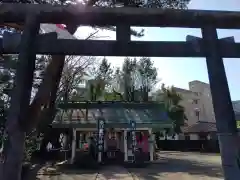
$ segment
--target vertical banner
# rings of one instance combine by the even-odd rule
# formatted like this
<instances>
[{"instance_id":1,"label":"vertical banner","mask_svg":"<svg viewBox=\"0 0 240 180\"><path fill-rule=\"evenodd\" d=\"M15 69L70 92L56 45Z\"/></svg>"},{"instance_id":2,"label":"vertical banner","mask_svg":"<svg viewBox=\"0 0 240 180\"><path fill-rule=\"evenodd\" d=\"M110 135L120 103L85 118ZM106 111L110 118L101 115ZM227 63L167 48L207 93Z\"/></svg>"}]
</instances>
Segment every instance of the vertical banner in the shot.
<instances>
[{"instance_id":1,"label":"vertical banner","mask_svg":"<svg viewBox=\"0 0 240 180\"><path fill-rule=\"evenodd\" d=\"M104 134L105 126L105 122L103 118L100 118L98 121L98 152L103 152L104 150Z\"/></svg>"},{"instance_id":2,"label":"vertical banner","mask_svg":"<svg viewBox=\"0 0 240 180\"><path fill-rule=\"evenodd\" d=\"M130 121L131 129L132 144L132 151L134 158L133 156L134 159L133 160L135 161L135 155L137 142L136 141L136 122L134 121Z\"/></svg>"}]
</instances>

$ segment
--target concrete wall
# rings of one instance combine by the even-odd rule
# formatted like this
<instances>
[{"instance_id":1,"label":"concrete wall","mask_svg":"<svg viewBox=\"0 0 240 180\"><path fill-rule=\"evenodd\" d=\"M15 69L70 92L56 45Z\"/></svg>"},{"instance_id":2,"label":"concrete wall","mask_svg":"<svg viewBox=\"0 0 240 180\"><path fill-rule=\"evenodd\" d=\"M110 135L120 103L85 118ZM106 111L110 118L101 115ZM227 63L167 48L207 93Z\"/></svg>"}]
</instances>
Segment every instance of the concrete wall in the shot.
<instances>
[{"instance_id":1,"label":"concrete wall","mask_svg":"<svg viewBox=\"0 0 240 180\"><path fill-rule=\"evenodd\" d=\"M180 103L185 109L185 114L188 120L187 122L189 126L190 125L195 124L196 122L200 120L201 114L200 106L199 105L194 103L194 100L199 100L198 96L196 94L189 90L179 88L175 88L176 92L182 97L182 99ZM197 115L196 117L195 111L199 111L200 112L199 117L199 119Z\"/></svg>"},{"instance_id":2,"label":"concrete wall","mask_svg":"<svg viewBox=\"0 0 240 180\"><path fill-rule=\"evenodd\" d=\"M210 86L209 84L199 81L192 81L190 82L189 83L189 89L197 94L198 94L199 100L200 100L199 105L202 111L201 116L202 114L201 121L211 122L215 122L214 111L213 106L211 93Z\"/></svg>"},{"instance_id":3,"label":"concrete wall","mask_svg":"<svg viewBox=\"0 0 240 180\"><path fill-rule=\"evenodd\" d=\"M190 140L200 140L200 138L199 134L195 133L191 133L190 135L189 133ZM214 139L214 137L211 137L210 133L207 137L207 141L208 140ZM187 138L184 138L186 137L182 138L179 140L183 140Z\"/></svg>"}]
</instances>

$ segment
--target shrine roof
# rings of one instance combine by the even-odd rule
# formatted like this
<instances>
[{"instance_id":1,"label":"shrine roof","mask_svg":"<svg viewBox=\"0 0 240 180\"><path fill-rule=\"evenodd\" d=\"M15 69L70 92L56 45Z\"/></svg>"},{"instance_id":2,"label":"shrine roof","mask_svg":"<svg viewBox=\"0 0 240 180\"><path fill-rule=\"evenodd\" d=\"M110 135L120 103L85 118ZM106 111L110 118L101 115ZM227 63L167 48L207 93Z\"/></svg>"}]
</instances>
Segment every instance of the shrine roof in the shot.
<instances>
[{"instance_id":1,"label":"shrine roof","mask_svg":"<svg viewBox=\"0 0 240 180\"><path fill-rule=\"evenodd\" d=\"M149 108L132 109L123 107L119 108L111 108L91 109L85 110L87 109L62 109L58 111L53 122L53 127L96 127L97 125L98 118L102 117L105 121L106 126L116 127L120 127L124 128L129 126L130 121L135 121L138 127L150 127L158 125L165 126L172 126L172 122L168 116L166 110L165 112L164 104L160 104L154 108L150 106Z\"/></svg>"}]
</instances>

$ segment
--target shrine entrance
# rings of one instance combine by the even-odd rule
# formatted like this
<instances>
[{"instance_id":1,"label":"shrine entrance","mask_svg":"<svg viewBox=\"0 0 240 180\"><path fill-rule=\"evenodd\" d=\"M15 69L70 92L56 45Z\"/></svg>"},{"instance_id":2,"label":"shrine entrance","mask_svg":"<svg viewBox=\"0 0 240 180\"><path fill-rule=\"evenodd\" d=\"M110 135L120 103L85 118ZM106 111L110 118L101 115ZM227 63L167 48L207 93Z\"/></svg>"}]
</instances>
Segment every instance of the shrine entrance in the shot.
<instances>
[{"instance_id":1,"label":"shrine entrance","mask_svg":"<svg viewBox=\"0 0 240 180\"><path fill-rule=\"evenodd\" d=\"M124 155L123 151L124 151L123 131L117 130L114 129L114 128L110 128L106 130L105 141L105 152L103 161L107 163L120 163L124 161Z\"/></svg>"}]
</instances>

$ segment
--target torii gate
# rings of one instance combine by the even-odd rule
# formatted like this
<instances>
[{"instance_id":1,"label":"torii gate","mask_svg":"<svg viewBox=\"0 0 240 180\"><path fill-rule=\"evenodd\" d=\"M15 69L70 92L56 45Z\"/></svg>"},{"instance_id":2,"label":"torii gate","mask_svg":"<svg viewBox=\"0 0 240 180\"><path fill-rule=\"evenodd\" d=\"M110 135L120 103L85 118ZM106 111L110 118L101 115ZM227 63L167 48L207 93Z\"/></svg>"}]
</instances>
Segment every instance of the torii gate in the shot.
<instances>
[{"instance_id":1,"label":"torii gate","mask_svg":"<svg viewBox=\"0 0 240 180\"><path fill-rule=\"evenodd\" d=\"M139 9L129 8L99 8L93 7L89 8L42 5L4 4L0 4L0 23L21 23L25 22L25 25L20 47L10 49L0 47L1 53L19 53L19 59L20 63L17 70L16 89L11 104L10 113L10 117L14 122L22 120L26 116L30 93L29 89L31 88L35 57L36 53L40 54L83 55L106 56L143 56L166 57L206 57L209 78L218 133L222 158L222 162L225 178L228 180L235 180L239 179L240 174L238 162L239 152L239 139L237 132L236 124L223 62L222 57L233 58L240 58L240 44L226 41L218 39L216 28L235 29L240 28L240 13L236 12L185 10L168 10L140 8ZM36 38L38 35L40 23L56 23L54 24L68 23L70 19L75 23L85 25L94 25L103 26L110 25L117 26L117 41L95 41L50 39L48 38ZM198 49L193 46L192 42L152 42L130 41L130 26L147 26L180 27L201 28L203 37L198 44ZM100 107L105 106L104 103L97 105ZM23 111L18 110L20 105ZM27 79L27 83L23 84Z\"/></svg>"}]
</instances>

